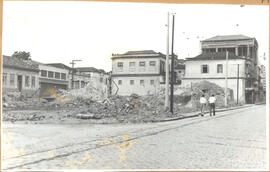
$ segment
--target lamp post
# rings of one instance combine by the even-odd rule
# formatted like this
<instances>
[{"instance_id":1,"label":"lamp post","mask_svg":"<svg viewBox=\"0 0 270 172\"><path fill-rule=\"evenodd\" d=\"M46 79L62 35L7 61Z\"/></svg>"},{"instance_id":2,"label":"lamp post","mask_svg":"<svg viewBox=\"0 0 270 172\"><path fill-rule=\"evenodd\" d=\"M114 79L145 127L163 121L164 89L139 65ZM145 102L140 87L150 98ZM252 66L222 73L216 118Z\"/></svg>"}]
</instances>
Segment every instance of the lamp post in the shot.
<instances>
[{"instance_id":1,"label":"lamp post","mask_svg":"<svg viewBox=\"0 0 270 172\"><path fill-rule=\"evenodd\" d=\"M83 60L71 60L73 61L69 64L72 64L72 85L71 83L72 89L74 89L74 66L76 63L74 62L78 62Z\"/></svg>"}]
</instances>

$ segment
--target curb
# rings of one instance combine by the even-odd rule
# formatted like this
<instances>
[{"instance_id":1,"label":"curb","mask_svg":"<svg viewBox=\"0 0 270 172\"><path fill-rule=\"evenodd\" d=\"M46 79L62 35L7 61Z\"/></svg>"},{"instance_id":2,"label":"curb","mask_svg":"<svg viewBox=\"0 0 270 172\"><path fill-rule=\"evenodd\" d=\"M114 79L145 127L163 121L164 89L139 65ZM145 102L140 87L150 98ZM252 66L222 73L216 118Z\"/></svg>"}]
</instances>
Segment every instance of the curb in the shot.
<instances>
[{"instance_id":1,"label":"curb","mask_svg":"<svg viewBox=\"0 0 270 172\"><path fill-rule=\"evenodd\" d=\"M176 117L178 118L172 118L160 120L153 120L150 122L166 122L180 120L190 118L196 117L200 116L200 112L193 112L197 114L193 115L187 116ZM217 109L216 112L222 112L227 111L234 110L238 109L251 107L257 105L262 105L260 104L251 104L253 105L249 105L236 107L225 109ZM210 113L209 112L209 111L205 113L206 114Z\"/></svg>"}]
</instances>

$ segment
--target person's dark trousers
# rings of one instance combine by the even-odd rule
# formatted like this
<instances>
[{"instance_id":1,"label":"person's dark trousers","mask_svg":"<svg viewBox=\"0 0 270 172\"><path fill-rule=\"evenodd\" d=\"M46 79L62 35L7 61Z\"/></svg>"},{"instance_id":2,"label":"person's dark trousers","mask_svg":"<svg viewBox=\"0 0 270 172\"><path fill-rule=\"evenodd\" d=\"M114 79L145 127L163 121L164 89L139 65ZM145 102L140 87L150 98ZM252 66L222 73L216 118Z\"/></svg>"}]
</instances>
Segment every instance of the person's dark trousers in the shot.
<instances>
[{"instance_id":1,"label":"person's dark trousers","mask_svg":"<svg viewBox=\"0 0 270 172\"><path fill-rule=\"evenodd\" d=\"M210 103L210 116L212 116L212 111L214 116L215 116L215 103Z\"/></svg>"}]
</instances>

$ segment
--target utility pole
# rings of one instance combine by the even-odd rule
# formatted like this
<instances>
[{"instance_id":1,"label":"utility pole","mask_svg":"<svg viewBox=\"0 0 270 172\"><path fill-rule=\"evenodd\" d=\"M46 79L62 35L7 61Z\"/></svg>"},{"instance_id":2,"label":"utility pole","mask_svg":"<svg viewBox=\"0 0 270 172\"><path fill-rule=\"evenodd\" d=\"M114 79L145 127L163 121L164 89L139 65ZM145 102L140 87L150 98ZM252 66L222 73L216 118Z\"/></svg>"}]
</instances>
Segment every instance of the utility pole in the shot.
<instances>
[{"instance_id":1,"label":"utility pole","mask_svg":"<svg viewBox=\"0 0 270 172\"><path fill-rule=\"evenodd\" d=\"M169 107L169 17L170 13L168 11L167 24L167 49L166 62L165 66L166 64L166 73L165 80L166 78L165 85L165 109L167 110Z\"/></svg>"},{"instance_id":2,"label":"utility pole","mask_svg":"<svg viewBox=\"0 0 270 172\"><path fill-rule=\"evenodd\" d=\"M173 113L173 104L174 104L173 100L174 84L174 54L173 50L174 46L174 26L175 14L173 14L172 29L172 48L171 53L172 53L171 57L172 55L171 60L171 93L170 97L171 95L170 100L171 98L170 105L170 112Z\"/></svg>"},{"instance_id":3,"label":"utility pole","mask_svg":"<svg viewBox=\"0 0 270 172\"><path fill-rule=\"evenodd\" d=\"M225 81L225 107L227 107L228 106L227 97L228 81L228 51L226 51L226 66Z\"/></svg>"},{"instance_id":4,"label":"utility pole","mask_svg":"<svg viewBox=\"0 0 270 172\"><path fill-rule=\"evenodd\" d=\"M237 106L239 102L239 64L237 64Z\"/></svg>"},{"instance_id":5,"label":"utility pole","mask_svg":"<svg viewBox=\"0 0 270 172\"><path fill-rule=\"evenodd\" d=\"M73 61L69 64L72 64L72 81L71 86L73 90L74 88L74 66L76 63L74 62L83 61L81 60L71 60Z\"/></svg>"}]
</instances>

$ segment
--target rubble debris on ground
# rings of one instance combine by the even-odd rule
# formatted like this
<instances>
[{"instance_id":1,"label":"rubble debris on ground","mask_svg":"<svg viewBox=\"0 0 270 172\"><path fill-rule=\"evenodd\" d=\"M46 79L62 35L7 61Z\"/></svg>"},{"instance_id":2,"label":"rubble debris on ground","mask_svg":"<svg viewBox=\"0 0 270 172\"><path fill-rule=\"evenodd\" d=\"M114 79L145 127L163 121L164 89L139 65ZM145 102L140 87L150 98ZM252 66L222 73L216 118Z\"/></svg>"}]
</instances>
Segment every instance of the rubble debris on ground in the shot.
<instances>
[{"instance_id":1,"label":"rubble debris on ground","mask_svg":"<svg viewBox=\"0 0 270 172\"><path fill-rule=\"evenodd\" d=\"M157 94L141 96L132 93L130 96L122 96L114 95L107 98L102 91L94 86L92 83L81 89L73 90L69 91L59 90L54 91L55 100L51 102L45 101L42 108L46 108L51 111L54 110L58 112L51 114L37 113L33 116L31 113L27 115L22 112L22 114L18 113L13 114L5 114L3 120L44 120L48 118L53 119L63 119L65 118L85 120L99 120L108 119L108 121L118 121L119 123L130 122L136 123L137 122L149 122L162 119L182 116L183 114L196 111L199 109L199 98L203 94L205 94L207 98L210 94L214 94L217 98L217 107L220 107L224 106L224 89L211 82L205 81L200 81L202 82L192 84L192 88L188 89L182 90L180 95L174 95L174 114L170 113L164 106L164 90L160 90ZM63 100L67 100L68 97L69 101L61 101Z\"/></svg>"}]
</instances>

